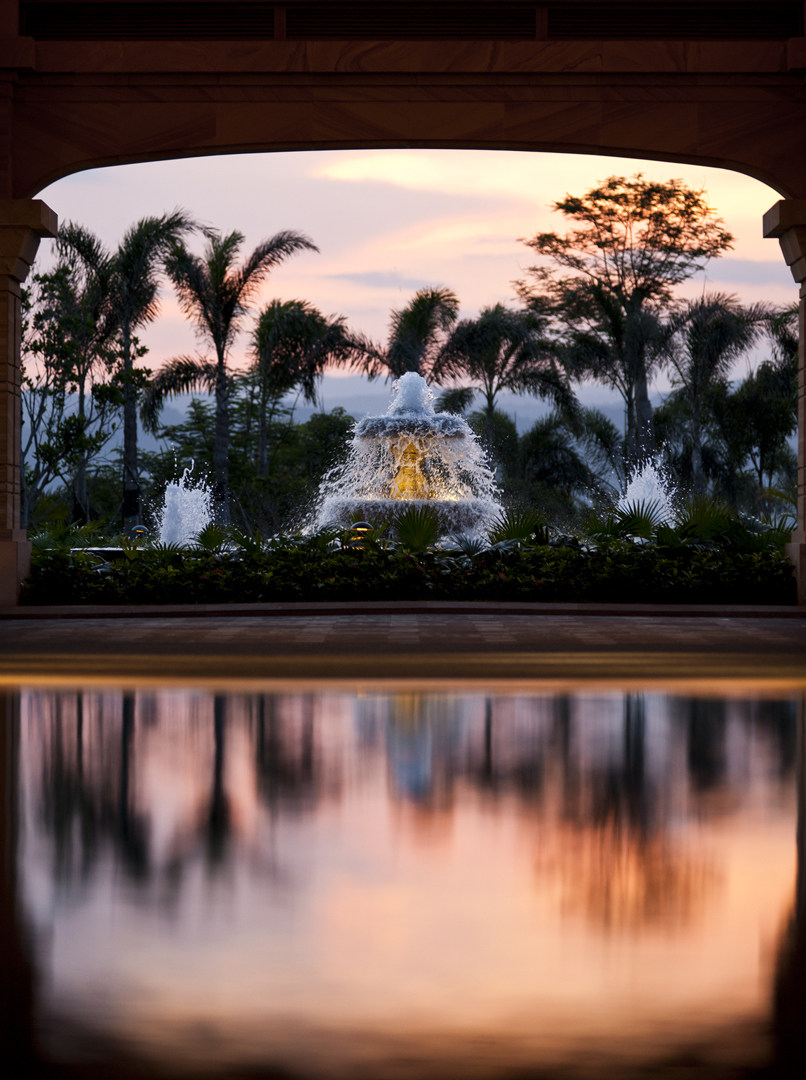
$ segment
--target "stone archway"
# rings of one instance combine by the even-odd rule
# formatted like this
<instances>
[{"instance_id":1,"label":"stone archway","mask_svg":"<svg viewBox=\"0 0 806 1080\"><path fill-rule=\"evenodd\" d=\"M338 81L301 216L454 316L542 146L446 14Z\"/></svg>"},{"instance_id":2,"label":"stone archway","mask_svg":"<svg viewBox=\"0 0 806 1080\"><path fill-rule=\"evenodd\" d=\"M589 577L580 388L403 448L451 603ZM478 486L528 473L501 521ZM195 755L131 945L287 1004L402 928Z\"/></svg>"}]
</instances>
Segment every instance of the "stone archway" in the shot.
<instances>
[{"instance_id":1,"label":"stone archway","mask_svg":"<svg viewBox=\"0 0 806 1080\"><path fill-rule=\"evenodd\" d=\"M218 0L23 0L6 4L0 16L0 281L4 324L0 360L0 603L14 603L28 560L28 546L19 526L19 291L41 237L55 232L55 214L31 196L57 178L95 166L196 155L275 150L377 147L495 148L601 154L703 164L745 172L771 185L785 197L765 217L765 234L779 239L796 281L806 283L806 42L802 0L646 0L639 6L619 0L433 0L429 5L361 0L245 0L234 10ZM799 403L799 530L790 549L799 571L800 603L806 603L806 352L806 301L801 297L801 389Z\"/></svg>"}]
</instances>

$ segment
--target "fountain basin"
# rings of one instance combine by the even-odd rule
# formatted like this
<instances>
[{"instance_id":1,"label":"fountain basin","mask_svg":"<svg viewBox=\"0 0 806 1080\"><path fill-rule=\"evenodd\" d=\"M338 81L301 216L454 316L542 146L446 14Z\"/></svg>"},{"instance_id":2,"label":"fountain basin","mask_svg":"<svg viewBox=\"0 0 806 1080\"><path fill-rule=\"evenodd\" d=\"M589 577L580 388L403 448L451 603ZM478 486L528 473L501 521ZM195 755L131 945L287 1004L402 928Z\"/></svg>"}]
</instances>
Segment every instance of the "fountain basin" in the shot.
<instances>
[{"instance_id":1,"label":"fountain basin","mask_svg":"<svg viewBox=\"0 0 806 1080\"><path fill-rule=\"evenodd\" d=\"M445 534L455 532L474 534L484 525L490 524L495 515L490 516L489 505L485 500L469 498L454 501L431 499L357 498L340 498L336 496L325 500L320 509L319 519L322 525L329 524L347 527L360 518L376 524L388 523L393 526L399 516L411 509L426 508L436 513Z\"/></svg>"},{"instance_id":2,"label":"fountain basin","mask_svg":"<svg viewBox=\"0 0 806 1080\"><path fill-rule=\"evenodd\" d=\"M456 532L482 534L502 512L494 476L477 438L463 417L434 411L431 391L422 375L409 371L393 384L393 396L385 415L364 418L355 427L347 464L329 475L320 489L318 510L315 516L316 528L331 524L347 527L360 518L378 525L395 522L407 509L426 508L436 513L445 534Z\"/></svg>"}]
</instances>

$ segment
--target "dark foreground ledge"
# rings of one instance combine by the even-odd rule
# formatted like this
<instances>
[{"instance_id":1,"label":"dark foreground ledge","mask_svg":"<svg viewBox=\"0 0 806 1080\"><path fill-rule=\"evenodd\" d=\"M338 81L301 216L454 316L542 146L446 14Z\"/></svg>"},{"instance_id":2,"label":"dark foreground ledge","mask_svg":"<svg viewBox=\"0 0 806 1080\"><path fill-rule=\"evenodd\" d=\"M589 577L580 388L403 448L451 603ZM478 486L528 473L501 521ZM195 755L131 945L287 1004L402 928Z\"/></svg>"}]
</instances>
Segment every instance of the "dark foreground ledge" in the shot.
<instances>
[{"instance_id":1,"label":"dark foreground ledge","mask_svg":"<svg viewBox=\"0 0 806 1080\"><path fill-rule=\"evenodd\" d=\"M410 615L436 615L552 616L608 616L646 617L773 618L806 619L806 606L784 605L556 603L414 600L410 601L357 601L262 603L129 605L40 605L0 607L0 619L143 618L250 616L279 617L293 616Z\"/></svg>"},{"instance_id":2,"label":"dark foreground ledge","mask_svg":"<svg viewBox=\"0 0 806 1080\"><path fill-rule=\"evenodd\" d=\"M413 687L512 691L517 685L534 687L659 686L699 693L754 692L800 694L806 690L806 608L771 606L558 604L429 601L206 605L23 607L0 611L0 689L29 685L130 687L173 686L299 688L309 683L364 689L399 687L409 692Z\"/></svg>"}]
</instances>

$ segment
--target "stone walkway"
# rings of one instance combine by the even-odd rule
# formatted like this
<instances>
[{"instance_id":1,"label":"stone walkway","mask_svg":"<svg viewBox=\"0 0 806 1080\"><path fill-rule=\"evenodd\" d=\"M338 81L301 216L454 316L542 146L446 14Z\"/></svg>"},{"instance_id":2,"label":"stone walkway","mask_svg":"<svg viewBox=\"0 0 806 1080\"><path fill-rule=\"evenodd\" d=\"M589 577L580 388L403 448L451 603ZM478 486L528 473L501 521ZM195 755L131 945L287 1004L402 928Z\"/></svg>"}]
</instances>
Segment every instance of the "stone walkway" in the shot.
<instances>
[{"instance_id":1,"label":"stone walkway","mask_svg":"<svg viewBox=\"0 0 806 1080\"><path fill-rule=\"evenodd\" d=\"M290 613L289 609L240 613L215 608L191 614L185 610L162 613L102 612L102 617L77 610L0 613L0 685L40 682L74 685L89 682L215 684L316 681L362 684L459 682L464 685L487 685L501 681L563 683L720 684L720 688L752 685L806 690L806 614L797 609L676 614L649 609L639 614L504 610L407 611L404 606L386 605L347 614L344 608Z\"/></svg>"}]
</instances>

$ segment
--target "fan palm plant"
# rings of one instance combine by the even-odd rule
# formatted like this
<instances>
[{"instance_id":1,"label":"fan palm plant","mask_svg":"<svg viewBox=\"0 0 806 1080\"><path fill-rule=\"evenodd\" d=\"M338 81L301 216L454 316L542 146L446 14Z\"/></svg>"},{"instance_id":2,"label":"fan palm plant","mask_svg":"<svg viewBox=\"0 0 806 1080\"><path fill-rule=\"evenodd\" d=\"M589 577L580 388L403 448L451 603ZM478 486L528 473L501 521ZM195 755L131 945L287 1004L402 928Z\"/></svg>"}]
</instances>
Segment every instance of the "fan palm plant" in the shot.
<instances>
[{"instance_id":1,"label":"fan palm plant","mask_svg":"<svg viewBox=\"0 0 806 1080\"><path fill-rule=\"evenodd\" d=\"M215 358L180 356L166 363L154 379L144 404L144 420L153 428L165 397L200 388L213 391L215 398L215 436L213 460L213 496L218 524L229 525L229 377L227 365L229 353L244 316L263 281L276 266L291 255L302 250L319 251L304 234L288 230L280 232L258 245L239 266L236 261L245 236L237 231L224 235L213 229L204 230L207 243L202 256L189 252L181 241L173 246L165 262L166 270L175 287L181 308L195 322L200 339L213 345Z\"/></svg>"},{"instance_id":2,"label":"fan palm plant","mask_svg":"<svg viewBox=\"0 0 806 1080\"><path fill-rule=\"evenodd\" d=\"M409 507L395 519L394 525L398 541L404 549L414 553L422 553L435 544L443 530L439 516L435 509L426 505Z\"/></svg>"},{"instance_id":3,"label":"fan palm plant","mask_svg":"<svg viewBox=\"0 0 806 1080\"><path fill-rule=\"evenodd\" d=\"M490 545L508 541L516 541L525 543L544 544L548 542L548 528L544 517L539 511L533 508L509 508L501 513L488 529L488 538Z\"/></svg>"}]
</instances>

